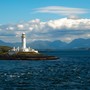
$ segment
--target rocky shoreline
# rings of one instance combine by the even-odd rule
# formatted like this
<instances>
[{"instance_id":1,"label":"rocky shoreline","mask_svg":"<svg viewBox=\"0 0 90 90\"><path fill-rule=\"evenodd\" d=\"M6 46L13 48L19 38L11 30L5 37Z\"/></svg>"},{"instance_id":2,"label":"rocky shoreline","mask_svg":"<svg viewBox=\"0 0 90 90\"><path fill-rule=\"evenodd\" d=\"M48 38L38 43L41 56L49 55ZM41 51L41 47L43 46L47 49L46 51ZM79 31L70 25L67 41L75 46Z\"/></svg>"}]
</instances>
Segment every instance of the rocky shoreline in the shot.
<instances>
[{"instance_id":1,"label":"rocky shoreline","mask_svg":"<svg viewBox=\"0 0 90 90\"><path fill-rule=\"evenodd\" d=\"M17 54L13 55L5 54L0 54L0 60L55 60L59 58L55 56L50 56L39 54Z\"/></svg>"}]
</instances>

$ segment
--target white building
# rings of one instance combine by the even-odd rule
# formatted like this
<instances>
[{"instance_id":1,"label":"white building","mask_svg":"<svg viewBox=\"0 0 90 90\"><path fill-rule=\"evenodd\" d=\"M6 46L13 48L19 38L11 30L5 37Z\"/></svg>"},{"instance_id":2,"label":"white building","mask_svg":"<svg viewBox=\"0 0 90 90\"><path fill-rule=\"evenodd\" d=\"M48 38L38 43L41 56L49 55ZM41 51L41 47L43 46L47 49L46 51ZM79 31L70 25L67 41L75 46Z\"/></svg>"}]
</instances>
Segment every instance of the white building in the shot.
<instances>
[{"instance_id":1,"label":"white building","mask_svg":"<svg viewBox=\"0 0 90 90\"><path fill-rule=\"evenodd\" d=\"M26 46L26 37L25 33L22 33L21 40L22 38L22 47L21 48L17 47L18 48L13 47L13 49L9 50L8 54L9 53L11 55L15 54L19 52L33 52L38 53L38 51L33 49L29 47L28 49Z\"/></svg>"}]
</instances>

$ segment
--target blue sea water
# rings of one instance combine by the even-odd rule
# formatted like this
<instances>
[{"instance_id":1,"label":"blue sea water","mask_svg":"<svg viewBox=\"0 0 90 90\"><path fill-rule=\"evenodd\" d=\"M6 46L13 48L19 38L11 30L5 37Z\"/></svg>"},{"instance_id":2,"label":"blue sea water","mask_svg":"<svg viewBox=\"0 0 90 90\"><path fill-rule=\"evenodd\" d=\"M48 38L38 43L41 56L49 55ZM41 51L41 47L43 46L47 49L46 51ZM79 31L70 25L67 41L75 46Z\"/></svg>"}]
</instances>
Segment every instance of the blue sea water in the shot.
<instances>
[{"instance_id":1,"label":"blue sea water","mask_svg":"<svg viewBox=\"0 0 90 90\"><path fill-rule=\"evenodd\" d=\"M90 90L90 51L84 50L75 50L77 51L69 50L62 50L60 51L42 51L42 53L49 55L53 55L59 57L59 59L57 60L46 60L32 61L12 60L14 61L0 60L0 90Z\"/></svg>"}]
</instances>

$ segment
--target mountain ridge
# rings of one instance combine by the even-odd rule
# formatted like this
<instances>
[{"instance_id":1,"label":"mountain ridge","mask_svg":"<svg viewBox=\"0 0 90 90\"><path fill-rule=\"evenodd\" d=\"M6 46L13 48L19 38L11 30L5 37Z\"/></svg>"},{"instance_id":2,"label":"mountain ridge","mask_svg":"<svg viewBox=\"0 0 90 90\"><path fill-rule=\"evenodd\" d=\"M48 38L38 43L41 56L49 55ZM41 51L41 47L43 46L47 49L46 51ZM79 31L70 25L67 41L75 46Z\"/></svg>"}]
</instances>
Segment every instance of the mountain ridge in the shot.
<instances>
[{"instance_id":1,"label":"mountain ridge","mask_svg":"<svg viewBox=\"0 0 90 90\"><path fill-rule=\"evenodd\" d=\"M30 42L27 43L27 47L31 46L29 47L33 48L38 49L67 49L80 48L90 48L90 39L89 39L77 38L79 39L75 39L69 43L64 42L59 40L51 41L41 41L41 40ZM6 46L15 47L13 46L18 47L19 46L20 47L21 46L21 42L19 43L20 42L14 43L5 42L1 40L0 41L0 46Z\"/></svg>"}]
</instances>

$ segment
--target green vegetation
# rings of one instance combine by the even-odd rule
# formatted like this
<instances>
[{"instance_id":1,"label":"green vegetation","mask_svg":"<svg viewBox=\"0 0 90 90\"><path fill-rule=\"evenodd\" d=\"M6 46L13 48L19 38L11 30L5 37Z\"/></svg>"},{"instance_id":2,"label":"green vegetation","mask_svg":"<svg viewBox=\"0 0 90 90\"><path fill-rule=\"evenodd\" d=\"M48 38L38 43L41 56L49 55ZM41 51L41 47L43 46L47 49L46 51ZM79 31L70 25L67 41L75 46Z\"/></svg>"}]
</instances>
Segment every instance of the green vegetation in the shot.
<instances>
[{"instance_id":1,"label":"green vegetation","mask_svg":"<svg viewBox=\"0 0 90 90\"><path fill-rule=\"evenodd\" d=\"M8 51L9 49L10 51L11 47L5 46L0 46L0 54L5 53L9 52Z\"/></svg>"}]
</instances>

